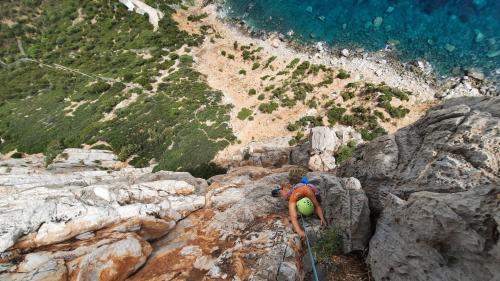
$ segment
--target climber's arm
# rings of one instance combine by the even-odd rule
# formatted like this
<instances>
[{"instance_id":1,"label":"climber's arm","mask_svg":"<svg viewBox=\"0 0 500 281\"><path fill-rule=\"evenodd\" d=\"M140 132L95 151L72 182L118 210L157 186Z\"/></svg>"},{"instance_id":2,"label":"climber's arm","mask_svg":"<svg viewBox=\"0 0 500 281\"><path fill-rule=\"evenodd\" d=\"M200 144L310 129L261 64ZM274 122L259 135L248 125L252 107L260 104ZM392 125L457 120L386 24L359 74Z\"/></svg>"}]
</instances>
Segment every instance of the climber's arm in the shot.
<instances>
[{"instance_id":1,"label":"climber's arm","mask_svg":"<svg viewBox=\"0 0 500 281\"><path fill-rule=\"evenodd\" d=\"M301 228L299 224L297 216L296 203L294 200L289 200L289 207L288 205L289 210L289 214L292 224L294 231L302 238L306 237L304 232Z\"/></svg>"},{"instance_id":2,"label":"climber's arm","mask_svg":"<svg viewBox=\"0 0 500 281\"><path fill-rule=\"evenodd\" d=\"M315 212L318 216L320 218L321 224L322 225L326 225L326 221L324 217L323 209L322 209L321 205L316 198L315 194L312 191L311 193L313 194L308 194L308 198L313 202L315 208Z\"/></svg>"}]
</instances>

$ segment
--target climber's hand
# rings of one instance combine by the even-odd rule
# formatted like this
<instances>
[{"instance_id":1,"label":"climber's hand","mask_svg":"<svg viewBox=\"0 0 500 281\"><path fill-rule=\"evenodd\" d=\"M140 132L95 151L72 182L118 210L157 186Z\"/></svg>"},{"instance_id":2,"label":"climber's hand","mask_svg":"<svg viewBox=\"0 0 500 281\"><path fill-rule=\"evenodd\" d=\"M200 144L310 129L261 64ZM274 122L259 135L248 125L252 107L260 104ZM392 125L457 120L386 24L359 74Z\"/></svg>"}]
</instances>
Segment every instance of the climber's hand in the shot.
<instances>
[{"instance_id":1,"label":"climber's hand","mask_svg":"<svg viewBox=\"0 0 500 281\"><path fill-rule=\"evenodd\" d=\"M301 240L305 240L305 233L306 232L302 231L297 234L300 236Z\"/></svg>"},{"instance_id":2,"label":"climber's hand","mask_svg":"<svg viewBox=\"0 0 500 281\"><path fill-rule=\"evenodd\" d=\"M323 226L327 226L326 221L323 219L320 220L320 225Z\"/></svg>"}]
</instances>

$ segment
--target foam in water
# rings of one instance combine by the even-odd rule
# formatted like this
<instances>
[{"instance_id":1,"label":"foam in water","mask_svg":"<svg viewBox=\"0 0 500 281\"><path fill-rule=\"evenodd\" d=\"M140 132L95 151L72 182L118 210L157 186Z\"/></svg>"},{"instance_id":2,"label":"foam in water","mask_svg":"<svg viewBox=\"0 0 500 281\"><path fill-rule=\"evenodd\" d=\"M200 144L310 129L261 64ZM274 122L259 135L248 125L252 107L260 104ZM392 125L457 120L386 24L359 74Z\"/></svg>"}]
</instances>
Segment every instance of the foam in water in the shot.
<instances>
[{"instance_id":1,"label":"foam in water","mask_svg":"<svg viewBox=\"0 0 500 281\"><path fill-rule=\"evenodd\" d=\"M382 49L389 43L395 44L398 54L403 61L422 59L429 61L434 66L437 73L442 75L459 74L462 69L478 68L491 76L500 75L500 0L349 0L226 0L225 6L229 17L238 17L254 28L269 31L276 31L287 34L290 30L294 31L294 38L303 42L324 41L336 48L363 48L370 51Z\"/></svg>"}]
</instances>

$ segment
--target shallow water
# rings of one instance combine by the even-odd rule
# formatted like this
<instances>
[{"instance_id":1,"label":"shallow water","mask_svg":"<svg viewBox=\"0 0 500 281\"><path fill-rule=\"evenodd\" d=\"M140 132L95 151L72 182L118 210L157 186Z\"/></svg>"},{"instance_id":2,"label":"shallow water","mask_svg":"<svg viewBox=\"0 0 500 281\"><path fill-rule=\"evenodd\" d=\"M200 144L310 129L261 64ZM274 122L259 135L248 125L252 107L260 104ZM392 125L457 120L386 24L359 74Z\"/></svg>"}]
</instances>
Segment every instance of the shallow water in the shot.
<instances>
[{"instance_id":1,"label":"shallow water","mask_svg":"<svg viewBox=\"0 0 500 281\"><path fill-rule=\"evenodd\" d=\"M500 0L329 0L226 0L226 11L230 17L238 17L254 28L269 31L277 31L286 34L293 29L295 39L305 42L324 41L335 48L361 48L371 51L382 49L389 43L394 43L400 58L404 61L419 59L425 59L434 66L436 73L443 75L460 74L460 70L478 68L487 74L494 76L500 75Z\"/></svg>"}]
</instances>

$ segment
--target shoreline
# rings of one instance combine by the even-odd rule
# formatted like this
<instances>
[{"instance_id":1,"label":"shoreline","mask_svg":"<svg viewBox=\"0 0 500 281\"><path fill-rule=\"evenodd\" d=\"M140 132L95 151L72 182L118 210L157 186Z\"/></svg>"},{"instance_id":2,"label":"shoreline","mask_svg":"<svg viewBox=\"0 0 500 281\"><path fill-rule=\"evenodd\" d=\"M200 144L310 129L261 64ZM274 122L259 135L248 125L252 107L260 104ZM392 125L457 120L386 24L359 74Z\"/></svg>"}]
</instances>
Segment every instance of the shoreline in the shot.
<instances>
[{"instance_id":1,"label":"shoreline","mask_svg":"<svg viewBox=\"0 0 500 281\"><path fill-rule=\"evenodd\" d=\"M323 105L330 100L349 109L356 106L373 106L373 101L363 101L360 97L350 100L343 100L341 94L349 83L372 83L377 85L383 82L391 87L412 92L407 102L395 101L395 106L401 105L413 110L402 118L387 119L380 124L386 130L391 133L414 122L423 116L426 110L437 103L437 87L414 73L408 71L400 64L393 66L394 63L385 56L367 55L336 56L322 44L302 46L291 41L280 40L277 34L266 33L266 37L253 35L243 26L226 17L220 5L214 4L203 6L203 0L197 0L195 4L187 9L178 9L173 16L180 29L190 33L201 34L201 27L209 31L203 43L189 51L195 61L194 68L204 75L210 87L224 94L223 103L232 105L229 123L238 141L219 151L214 160L219 165L238 160L247 146L253 143L260 143L279 138L293 138L298 131L288 131L287 126L306 116L322 116L324 123L328 125L327 110ZM280 86L288 76L276 76L294 59L317 65L324 65L333 70L334 75L325 73L305 79L306 83L317 84L328 76L334 78L332 84L318 88L307 97L315 99L319 102L317 109L308 107L305 102L299 102L293 107L280 106L272 114L259 112L259 105L268 100L272 100L271 92L265 88L275 85ZM243 59L241 51L233 48L234 41L241 46L251 46L260 49L258 61L262 63L272 57L276 57L271 68L254 70L252 66L253 61ZM252 110L252 119L238 119L238 113L244 108ZM348 79L335 79L335 75L342 69L351 74ZM189 21L188 16L197 16L206 14L200 21ZM272 76L275 81L262 81L263 76ZM256 89L258 94L251 96L248 93L250 89ZM259 94L266 94L265 100L256 99ZM235 55L232 60L220 53ZM242 70L246 70L244 75L238 74ZM319 45L321 52L316 49Z\"/></svg>"},{"instance_id":2,"label":"shoreline","mask_svg":"<svg viewBox=\"0 0 500 281\"><path fill-rule=\"evenodd\" d=\"M257 30L242 19L238 17L229 17L224 4L225 0L204 0L209 3L201 7L206 7L213 4L216 7L217 17L227 27L236 29L242 34L251 38L264 41L269 40L278 40L297 53L304 53L310 56L310 60L319 55L329 57L333 63L329 64L335 67L340 67L350 62L341 59L345 58L357 59L374 63L380 62L386 64L400 75L423 83L429 86L436 92L444 92L449 91L452 97L467 95L464 90L468 90L473 92L472 96L484 95L489 96L500 96L500 81L495 81L486 76L480 71L474 69L470 70L461 69L462 74L458 75L437 75L431 63L427 61L416 59L411 61L405 62L397 56L395 47L388 43L385 48L375 51L367 51L361 48L349 49L341 49L335 48L322 41L312 42L302 42L294 39L287 35L277 32L261 30ZM434 98L443 99L449 94L439 94ZM461 86L465 86L464 88L454 92L452 90ZM342 55L345 51L349 52L347 56Z\"/></svg>"}]
</instances>

